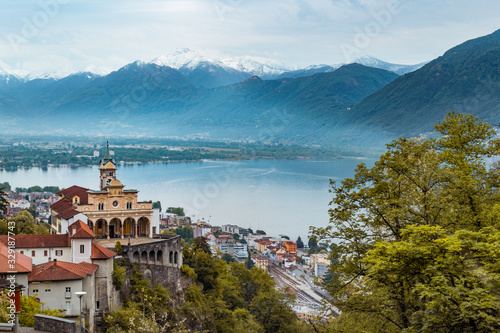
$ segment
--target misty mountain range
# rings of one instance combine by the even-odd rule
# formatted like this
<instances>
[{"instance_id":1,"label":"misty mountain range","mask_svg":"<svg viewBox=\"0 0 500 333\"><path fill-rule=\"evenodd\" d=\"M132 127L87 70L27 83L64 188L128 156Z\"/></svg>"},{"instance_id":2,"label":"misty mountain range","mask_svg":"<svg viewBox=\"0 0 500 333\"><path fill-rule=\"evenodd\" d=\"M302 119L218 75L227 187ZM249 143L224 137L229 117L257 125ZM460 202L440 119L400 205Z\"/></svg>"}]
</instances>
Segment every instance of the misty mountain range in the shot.
<instances>
[{"instance_id":1,"label":"misty mountain range","mask_svg":"<svg viewBox=\"0 0 500 333\"><path fill-rule=\"evenodd\" d=\"M22 78L0 69L0 129L5 133L31 133L101 135L192 136L205 138L238 139L352 146L378 145L398 136L418 135L431 131L434 123L439 121L451 110L476 114L485 120L498 123L500 95L500 31L493 34L466 42L450 50L440 57L424 65L407 66L390 64L371 57L359 58L356 63L339 66L318 65L302 69L289 68L275 61L246 57L221 60L210 59L190 50L180 50L149 62L137 61L104 76L89 72L73 74L63 78Z\"/></svg>"}]
</instances>

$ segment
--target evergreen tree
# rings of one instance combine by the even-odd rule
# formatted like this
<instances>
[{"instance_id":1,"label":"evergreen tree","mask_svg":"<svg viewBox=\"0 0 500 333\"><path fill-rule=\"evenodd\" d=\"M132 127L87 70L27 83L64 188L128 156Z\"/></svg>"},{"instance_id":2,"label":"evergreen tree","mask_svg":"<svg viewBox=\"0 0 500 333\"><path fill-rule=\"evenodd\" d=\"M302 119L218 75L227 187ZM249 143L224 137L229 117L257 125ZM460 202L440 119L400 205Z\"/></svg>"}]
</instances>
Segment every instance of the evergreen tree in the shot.
<instances>
[{"instance_id":1,"label":"evergreen tree","mask_svg":"<svg viewBox=\"0 0 500 333\"><path fill-rule=\"evenodd\" d=\"M303 241L302 241L300 236L299 235L296 241L297 247L297 248L301 248L300 249L304 248L304 244Z\"/></svg>"}]
</instances>

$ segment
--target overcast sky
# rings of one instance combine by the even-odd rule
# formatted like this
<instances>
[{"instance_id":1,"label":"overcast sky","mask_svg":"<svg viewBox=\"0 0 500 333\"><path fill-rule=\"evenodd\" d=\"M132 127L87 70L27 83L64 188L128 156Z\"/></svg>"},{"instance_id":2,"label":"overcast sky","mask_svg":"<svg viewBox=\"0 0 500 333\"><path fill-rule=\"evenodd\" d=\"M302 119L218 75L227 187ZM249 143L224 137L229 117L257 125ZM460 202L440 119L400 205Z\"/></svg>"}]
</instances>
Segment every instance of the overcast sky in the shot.
<instances>
[{"instance_id":1,"label":"overcast sky","mask_svg":"<svg viewBox=\"0 0 500 333\"><path fill-rule=\"evenodd\" d=\"M303 67L313 64L333 64L345 62L364 55L371 55L388 62L406 64L414 64L433 59L443 54L448 49L467 40L491 33L500 28L500 0L402 0L398 1L374 0L27 0L2 0L0 4L0 67L37 72L69 72L80 71L91 65L101 69L116 69L135 60L149 61L176 48L191 48L212 57L227 57L248 55L275 58L288 65Z\"/></svg>"}]
</instances>

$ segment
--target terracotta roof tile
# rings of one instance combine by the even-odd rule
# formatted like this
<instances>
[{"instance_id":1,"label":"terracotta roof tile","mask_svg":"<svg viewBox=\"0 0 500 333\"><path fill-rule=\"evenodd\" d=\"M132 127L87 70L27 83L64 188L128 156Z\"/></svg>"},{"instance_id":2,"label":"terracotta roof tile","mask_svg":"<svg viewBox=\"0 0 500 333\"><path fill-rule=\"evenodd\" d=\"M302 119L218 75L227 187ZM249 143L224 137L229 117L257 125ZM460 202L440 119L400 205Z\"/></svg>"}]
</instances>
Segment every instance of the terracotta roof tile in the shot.
<instances>
[{"instance_id":1,"label":"terracotta roof tile","mask_svg":"<svg viewBox=\"0 0 500 333\"><path fill-rule=\"evenodd\" d=\"M116 255L116 253L98 244L94 243L92 243L92 248L91 259L94 260L104 259L108 259Z\"/></svg>"},{"instance_id":2,"label":"terracotta roof tile","mask_svg":"<svg viewBox=\"0 0 500 333\"><path fill-rule=\"evenodd\" d=\"M15 252L15 267L11 267L8 261L10 259L12 259L12 257L9 258L9 248L1 242L0 245L0 273L5 273L14 271L20 273L27 273L31 272L32 268L32 259L29 257L20 253Z\"/></svg>"},{"instance_id":3,"label":"terracotta roof tile","mask_svg":"<svg viewBox=\"0 0 500 333\"><path fill-rule=\"evenodd\" d=\"M87 238L93 239L94 235L92 231L88 225L80 220L79 220L69 226L69 233L71 238L74 239L89 239Z\"/></svg>"},{"instance_id":4,"label":"terracotta roof tile","mask_svg":"<svg viewBox=\"0 0 500 333\"><path fill-rule=\"evenodd\" d=\"M76 196L80 197L80 203L84 204L88 204L88 188L85 188L75 185L72 186L66 189L62 190L57 193L59 195L63 195L68 198L72 198Z\"/></svg>"},{"instance_id":5,"label":"terracotta roof tile","mask_svg":"<svg viewBox=\"0 0 500 333\"><path fill-rule=\"evenodd\" d=\"M70 238L68 234L48 234L46 235L20 235L12 236L15 240L15 244L16 248L37 248L60 247L71 247ZM0 242L7 245L8 243L8 235L0 235Z\"/></svg>"},{"instance_id":6,"label":"terracotta roof tile","mask_svg":"<svg viewBox=\"0 0 500 333\"><path fill-rule=\"evenodd\" d=\"M65 210L61 212L56 216L59 218L67 220L68 219L80 213L80 212L77 211L76 208L72 207L70 208Z\"/></svg>"},{"instance_id":7,"label":"terracotta roof tile","mask_svg":"<svg viewBox=\"0 0 500 333\"><path fill-rule=\"evenodd\" d=\"M28 278L29 282L38 281L50 281L71 280L82 279L89 275L93 275L99 266L94 264L83 262L77 264L63 261L54 260L49 262L33 266L33 269Z\"/></svg>"},{"instance_id":8,"label":"terracotta roof tile","mask_svg":"<svg viewBox=\"0 0 500 333\"><path fill-rule=\"evenodd\" d=\"M58 212L59 213L64 211L73 207L72 201L71 200L67 198L62 198L64 199L61 199L51 205L50 208Z\"/></svg>"}]
</instances>

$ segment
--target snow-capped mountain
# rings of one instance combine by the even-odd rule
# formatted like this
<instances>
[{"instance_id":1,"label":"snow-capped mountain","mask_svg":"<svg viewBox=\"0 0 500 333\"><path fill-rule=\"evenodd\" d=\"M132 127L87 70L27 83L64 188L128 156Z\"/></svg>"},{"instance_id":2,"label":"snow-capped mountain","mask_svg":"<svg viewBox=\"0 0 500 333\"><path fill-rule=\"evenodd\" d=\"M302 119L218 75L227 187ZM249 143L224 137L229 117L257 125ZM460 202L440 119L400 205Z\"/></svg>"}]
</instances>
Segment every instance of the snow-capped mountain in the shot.
<instances>
[{"instance_id":1,"label":"snow-capped mountain","mask_svg":"<svg viewBox=\"0 0 500 333\"><path fill-rule=\"evenodd\" d=\"M258 76L262 78L274 78L282 73L296 69L296 68L288 66L277 60L268 58L260 57L244 56L221 59L211 58L190 49L185 48L183 49L177 49L170 53L161 56L151 61L151 63L161 66L168 66L178 70L182 73L191 72L197 69L205 68L205 69L213 72L219 69L233 73L247 74L250 76Z\"/></svg>"},{"instance_id":2,"label":"snow-capped mountain","mask_svg":"<svg viewBox=\"0 0 500 333\"><path fill-rule=\"evenodd\" d=\"M296 70L298 68L288 66L277 60L263 57L242 56L240 57L236 57L224 59L222 61L223 63L232 68L237 70L261 77L262 78L274 77L279 75L285 72Z\"/></svg>"},{"instance_id":3,"label":"snow-capped mountain","mask_svg":"<svg viewBox=\"0 0 500 333\"><path fill-rule=\"evenodd\" d=\"M215 66L225 67L223 63L220 60L209 58L198 52L187 48L182 49L177 49L165 55L163 55L151 61L151 63L161 66L167 66L175 69L179 69L183 68L193 70L197 68L201 65L211 64Z\"/></svg>"},{"instance_id":4,"label":"snow-capped mountain","mask_svg":"<svg viewBox=\"0 0 500 333\"><path fill-rule=\"evenodd\" d=\"M257 76L266 80L285 78L294 78L308 76L320 73L326 73L334 71L345 64L321 65L313 65L303 68L299 68L286 65L279 60L262 57L248 56L242 56L220 59L209 57L199 52L187 48L179 49L158 57L149 62L136 61L132 63L139 66L153 65L163 67L169 67L177 71L195 86L210 88L241 82L253 76ZM3 82L31 81L37 79L58 81L71 75L81 73L92 73L89 78L104 77L113 71L109 68L90 65L81 71L75 73L67 70L63 70L53 73L46 73L28 72L24 70L13 70L6 64L0 61L0 76ZM364 56L352 61L367 66L391 71L400 75L410 72L422 67L425 63L414 65L402 65L389 63L370 56Z\"/></svg>"},{"instance_id":5,"label":"snow-capped mountain","mask_svg":"<svg viewBox=\"0 0 500 333\"><path fill-rule=\"evenodd\" d=\"M178 49L172 52L154 59L149 63L161 66L167 66L177 70L191 81L195 85L201 86L209 88L241 82L251 76L250 74L233 68L227 65L218 59L210 58L196 51L188 49Z\"/></svg>"},{"instance_id":6,"label":"snow-capped mountain","mask_svg":"<svg viewBox=\"0 0 500 333\"><path fill-rule=\"evenodd\" d=\"M404 65L389 63L376 58L371 56L363 56L355 59L353 63L361 64L365 66L382 69L386 70L391 71L400 75L402 75L416 70L424 66L426 62L414 65Z\"/></svg>"}]
</instances>

